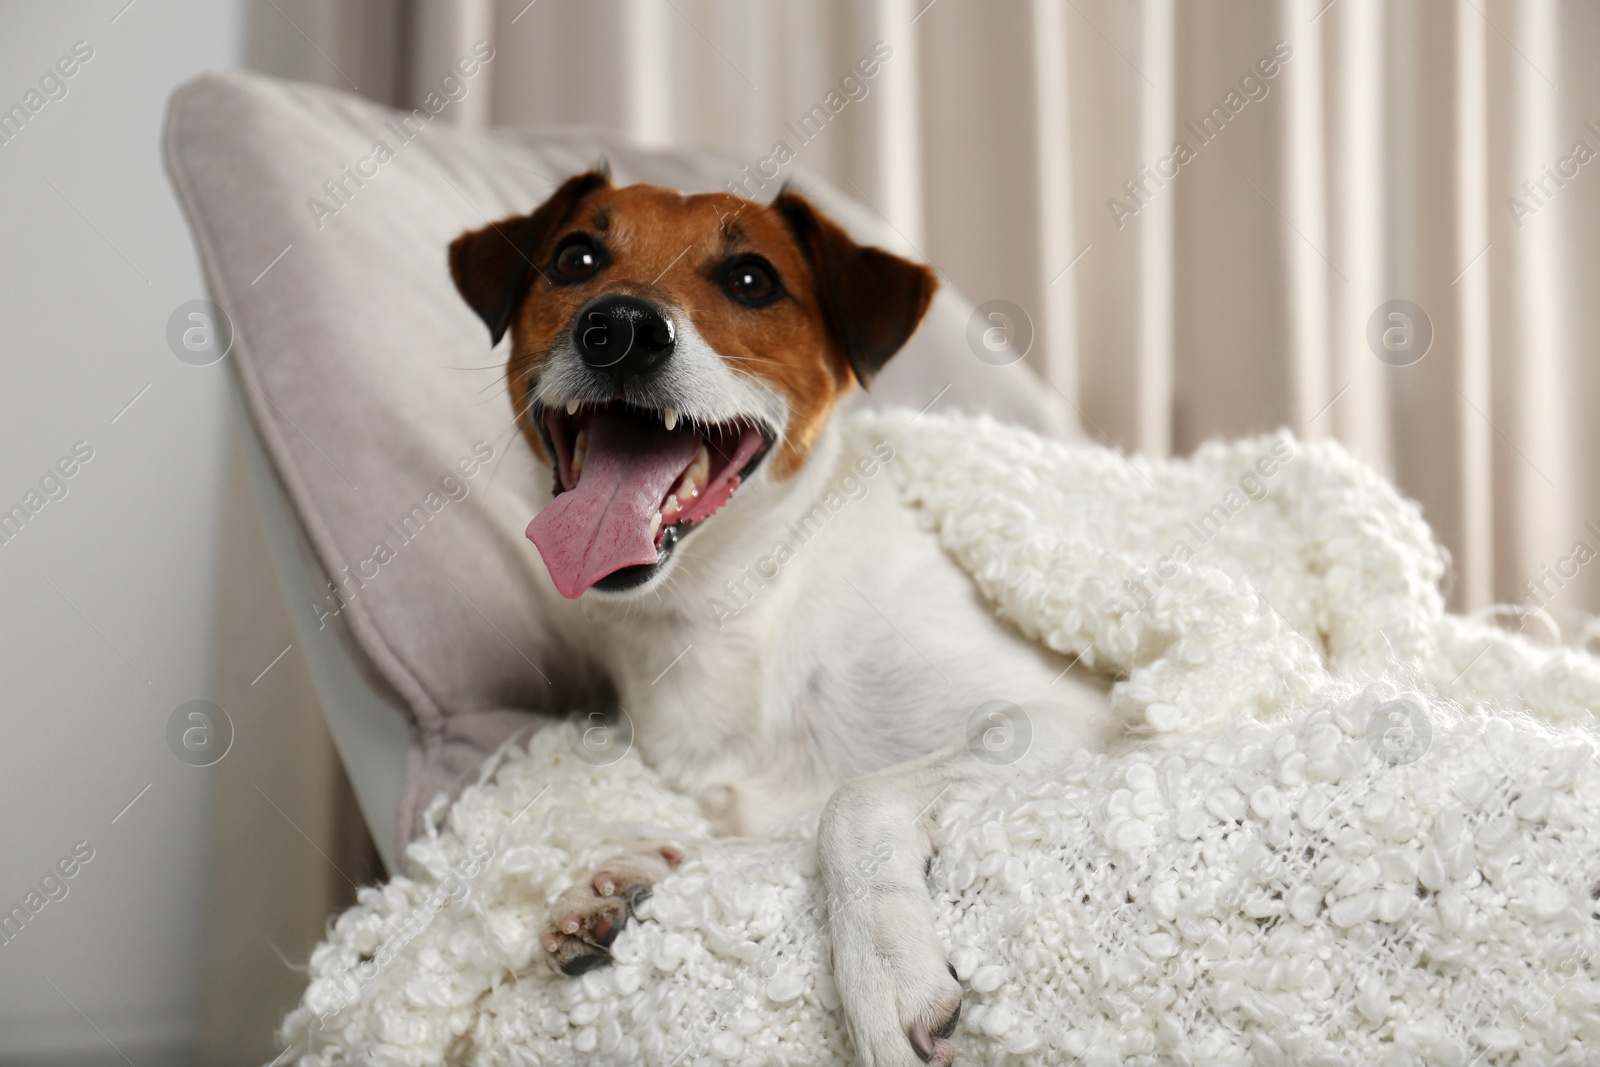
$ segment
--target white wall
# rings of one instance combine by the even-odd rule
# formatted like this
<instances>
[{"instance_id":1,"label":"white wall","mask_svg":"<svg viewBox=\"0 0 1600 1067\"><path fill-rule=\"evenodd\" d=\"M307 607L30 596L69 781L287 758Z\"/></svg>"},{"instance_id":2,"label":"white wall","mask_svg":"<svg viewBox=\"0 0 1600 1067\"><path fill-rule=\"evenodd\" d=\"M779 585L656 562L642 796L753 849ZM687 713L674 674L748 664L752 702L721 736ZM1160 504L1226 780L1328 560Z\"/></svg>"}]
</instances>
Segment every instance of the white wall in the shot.
<instances>
[{"instance_id":1,"label":"white wall","mask_svg":"<svg viewBox=\"0 0 1600 1067\"><path fill-rule=\"evenodd\" d=\"M176 359L165 340L168 316L178 304L204 295L192 247L161 166L159 140L165 99L173 86L198 71L237 63L239 11L233 0L100 0L73 4L8 2L0 7L0 109L8 109L80 40L94 55L0 152L0 510L15 505L78 440L93 446L93 458L0 551L0 910L14 906L78 840L93 847L93 859L0 952L0 1063L54 1052L73 1064L123 1060L112 1044L144 1067L167 1061L192 1039L198 990L208 772L175 759L164 738L168 716L181 702L211 695L226 363L196 368Z\"/></svg>"}]
</instances>

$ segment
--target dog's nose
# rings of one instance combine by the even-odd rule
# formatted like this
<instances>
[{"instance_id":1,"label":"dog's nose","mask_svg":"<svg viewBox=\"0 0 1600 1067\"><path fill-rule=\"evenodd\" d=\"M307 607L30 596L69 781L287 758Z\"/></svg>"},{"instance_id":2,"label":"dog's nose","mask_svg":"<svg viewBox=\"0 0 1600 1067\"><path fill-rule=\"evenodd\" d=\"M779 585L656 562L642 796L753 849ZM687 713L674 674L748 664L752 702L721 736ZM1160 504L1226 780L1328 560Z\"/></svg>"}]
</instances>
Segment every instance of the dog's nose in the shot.
<instances>
[{"instance_id":1,"label":"dog's nose","mask_svg":"<svg viewBox=\"0 0 1600 1067\"><path fill-rule=\"evenodd\" d=\"M581 310L574 328L574 342L578 352L587 365L619 379L644 375L656 370L673 353L675 333L671 320L656 306L639 298L621 295L598 298Z\"/></svg>"}]
</instances>

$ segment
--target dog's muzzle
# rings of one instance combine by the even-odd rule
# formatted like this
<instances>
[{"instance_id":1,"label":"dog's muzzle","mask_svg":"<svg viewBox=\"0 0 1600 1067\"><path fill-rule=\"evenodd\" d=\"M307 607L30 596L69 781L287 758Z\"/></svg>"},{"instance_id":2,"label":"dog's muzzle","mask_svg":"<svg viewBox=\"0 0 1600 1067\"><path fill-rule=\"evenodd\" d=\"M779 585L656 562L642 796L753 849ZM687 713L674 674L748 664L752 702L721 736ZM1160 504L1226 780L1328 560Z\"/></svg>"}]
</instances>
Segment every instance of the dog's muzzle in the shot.
<instances>
[{"instance_id":1,"label":"dog's muzzle","mask_svg":"<svg viewBox=\"0 0 1600 1067\"><path fill-rule=\"evenodd\" d=\"M611 295L593 300L579 312L573 330L574 347L587 366L608 375L619 385L625 380L640 378L656 371L672 356L675 344L675 332L671 319L652 303L633 296Z\"/></svg>"}]
</instances>

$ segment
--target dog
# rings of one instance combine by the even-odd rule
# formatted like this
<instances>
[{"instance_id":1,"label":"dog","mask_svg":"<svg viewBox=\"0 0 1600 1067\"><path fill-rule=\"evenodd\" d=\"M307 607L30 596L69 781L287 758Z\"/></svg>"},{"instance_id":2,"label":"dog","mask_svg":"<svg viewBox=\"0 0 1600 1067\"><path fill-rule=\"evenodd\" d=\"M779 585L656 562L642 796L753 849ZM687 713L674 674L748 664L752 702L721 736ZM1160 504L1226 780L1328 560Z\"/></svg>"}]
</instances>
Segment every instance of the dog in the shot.
<instances>
[{"instance_id":1,"label":"dog","mask_svg":"<svg viewBox=\"0 0 1600 1067\"><path fill-rule=\"evenodd\" d=\"M734 613L705 610L838 484L893 456L848 454L829 415L852 389L866 386L917 329L937 288L931 269L858 242L787 186L770 204L646 185L615 186L603 167L569 178L532 214L504 219L456 238L448 256L458 292L488 327L494 344L511 334L506 377L522 437L552 472L552 492L526 529L561 598L581 601L592 658L630 722L641 756L671 785L698 800L720 835L759 835L796 816L816 814L833 971L852 1042L865 1064L950 1063L963 990L935 930L930 880L939 803L1001 782L1017 764L988 757L972 741L975 710L1003 699L1032 754L1104 748L1113 734L1106 683L999 622L966 575L890 490L858 493L770 576ZM683 844L649 840L558 900L541 940L554 965L572 975L601 964L636 902L683 858Z\"/></svg>"}]
</instances>

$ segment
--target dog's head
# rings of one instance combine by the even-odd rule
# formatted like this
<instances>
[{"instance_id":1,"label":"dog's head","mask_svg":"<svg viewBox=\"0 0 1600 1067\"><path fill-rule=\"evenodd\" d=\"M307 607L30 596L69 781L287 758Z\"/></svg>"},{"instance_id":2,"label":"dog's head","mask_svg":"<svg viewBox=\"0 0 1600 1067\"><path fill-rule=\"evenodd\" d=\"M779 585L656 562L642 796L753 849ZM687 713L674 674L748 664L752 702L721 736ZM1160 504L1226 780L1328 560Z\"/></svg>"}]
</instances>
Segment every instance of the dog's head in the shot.
<instances>
[{"instance_id":1,"label":"dog's head","mask_svg":"<svg viewBox=\"0 0 1600 1067\"><path fill-rule=\"evenodd\" d=\"M865 384L910 337L927 309L936 285L930 269L856 242L802 197L786 190L769 206L721 193L690 195L646 184L615 188L604 171L569 178L538 210L464 234L449 247L454 284L497 341L509 330L512 340L506 376L521 429L532 447L553 465L556 495L527 528L561 594L574 599L592 587L613 591L641 589L666 572L677 543L724 507L743 484L759 477L783 482L800 470L834 407L856 382Z\"/></svg>"}]
</instances>

